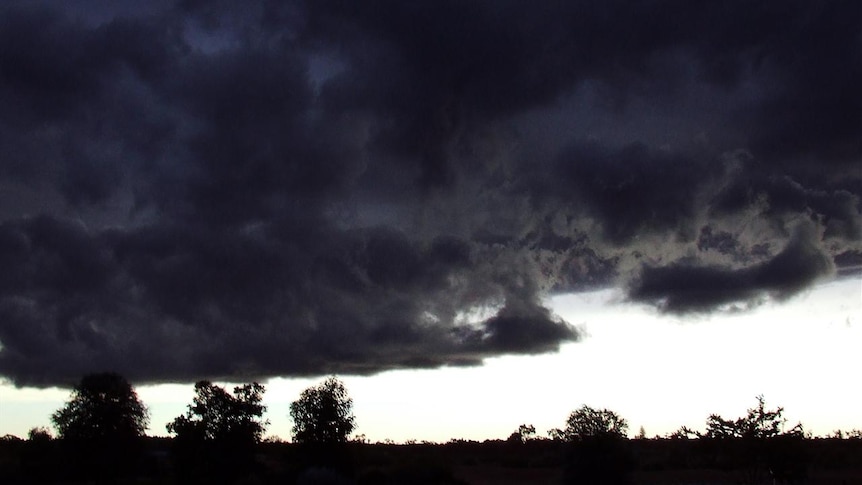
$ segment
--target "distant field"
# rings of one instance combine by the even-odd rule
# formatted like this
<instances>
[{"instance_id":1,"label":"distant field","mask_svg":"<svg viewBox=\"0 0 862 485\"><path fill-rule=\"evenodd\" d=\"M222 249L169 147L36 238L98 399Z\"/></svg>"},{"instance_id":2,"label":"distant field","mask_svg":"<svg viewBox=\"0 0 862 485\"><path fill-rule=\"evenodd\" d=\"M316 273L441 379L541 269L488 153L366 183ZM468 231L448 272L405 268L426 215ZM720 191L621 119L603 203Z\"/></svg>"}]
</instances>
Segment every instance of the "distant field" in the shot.
<instances>
[{"instance_id":1,"label":"distant field","mask_svg":"<svg viewBox=\"0 0 862 485\"><path fill-rule=\"evenodd\" d=\"M455 477L471 485L520 485L544 483L548 484L561 483L561 472L559 468L510 468L498 466L483 466L464 466L455 468ZM724 472L712 470L669 470L665 471L638 471L633 473L632 485L735 485L739 483L739 476L731 472ZM812 471L805 485L862 485L862 470L848 470L832 470Z\"/></svg>"},{"instance_id":2,"label":"distant field","mask_svg":"<svg viewBox=\"0 0 862 485\"><path fill-rule=\"evenodd\" d=\"M338 454L327 459L359 485L406 483L413 485L483 485L562 484L566 468L571 474L572 456L567 444L546 440L539 440L522 443L496 440L483 442L422 443L405 445L350 443ZM727 459L742 456L717 449L697 440L627 440L624 447L633 456L631 485L736 485L745 483L743 469ZM0 483L20 484L41 483L70 483L70 471L85 477L88 471L68 458L60 440L41 442L8 439L0 441ZM808 472L805 485L862 485L862 439L815 439L803 441L805 453L799 456ZM311 465L300 446L288 443L263 443L257 446L254 465L236 483L278 484L305 483L299 478L306 472L323 467L333 473L333 465ZM117 470L109 483L145 485L177 485L186 483L171 456L173 439L147 438L141 459L126 470ZM201 472L223 464L205 462ZM91 471L98 472L100 462L95 460ZM619 468L602 468L598 473L602 474ZM767 479L760 482L765 485L773 484ZM601 460L604 454L591 457Z\"/></svg>"}]
</instances>

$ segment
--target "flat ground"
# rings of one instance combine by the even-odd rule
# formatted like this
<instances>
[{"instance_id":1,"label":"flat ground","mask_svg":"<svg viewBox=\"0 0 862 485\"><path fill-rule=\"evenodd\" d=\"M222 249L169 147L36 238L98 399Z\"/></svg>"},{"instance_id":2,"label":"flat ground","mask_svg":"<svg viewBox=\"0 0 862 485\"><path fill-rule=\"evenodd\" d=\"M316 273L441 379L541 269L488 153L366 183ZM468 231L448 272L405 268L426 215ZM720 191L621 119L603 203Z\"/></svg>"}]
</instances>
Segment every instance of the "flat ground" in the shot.
<instances>
[{"instance_id":1,"label":"flat ground","mask_svg":"<svg viewBox=\"0 0 862 485\"><path fill-rule=\"evenodd\" d=\"M560 483L561 473L559 468L511 468L496 466L478 466L458 466L454 471L455 477L471 485L502 485L547 484ZM735 485L739 483L739 476L732 473L710 470L671 470L669 471L639 471L632 474L633 485ZM862 470L837 470L811 471L806 485L862 485Z\"/></svg>"}]
</instances>

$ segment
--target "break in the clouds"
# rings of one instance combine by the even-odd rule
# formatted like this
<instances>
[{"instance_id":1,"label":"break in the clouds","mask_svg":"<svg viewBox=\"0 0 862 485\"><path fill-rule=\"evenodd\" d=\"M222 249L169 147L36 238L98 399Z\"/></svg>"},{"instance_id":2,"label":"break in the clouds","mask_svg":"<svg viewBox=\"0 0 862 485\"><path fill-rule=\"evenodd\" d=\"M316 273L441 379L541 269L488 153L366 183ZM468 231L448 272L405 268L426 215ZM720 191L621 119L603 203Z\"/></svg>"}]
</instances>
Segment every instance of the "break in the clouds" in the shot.
<instances>
[{"instance_id":1,"label":"break in the clouds","mask_svg":"<svg viewBox=\"0 0 862 485\"><path fill-rule=\"evenodd\" d=\"M726 311L790 297L824 277L857 272L862 251L862 8L859 2L568 2L538 6L527 2L146 2L14 2L0 6L0 373L19 385L69 384L88 371L112 369L137 382L375 372L394 368L476 365L489 356L548 352L581 337L577 329L551 312L543 302L551 294L619 285L633 302L676 313Z\"/></svg>"}]
</instances>

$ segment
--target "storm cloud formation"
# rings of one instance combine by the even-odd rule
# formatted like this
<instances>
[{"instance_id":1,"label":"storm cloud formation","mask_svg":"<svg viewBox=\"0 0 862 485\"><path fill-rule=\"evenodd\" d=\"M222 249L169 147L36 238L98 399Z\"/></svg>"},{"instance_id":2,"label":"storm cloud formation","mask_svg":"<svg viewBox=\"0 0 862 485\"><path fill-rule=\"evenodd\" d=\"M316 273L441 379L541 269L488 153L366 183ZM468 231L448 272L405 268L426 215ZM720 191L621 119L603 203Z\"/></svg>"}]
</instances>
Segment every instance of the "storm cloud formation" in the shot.
<instances>
[{"instance_id":1,"label":"storm cloud formation","mask_svg":"<svg viewBox=\"0 0 862 485\"><path fill-rule=\"evenodd\" d=\"M0 373L18 385L67 385L89 371L111 369L137 382L375 372L396 368L476 365L492 355L550 352L581 334L545 307L545 296L617 286L633 301L673 313L724 311L791 297L823 277L858 273L862 250L862 11L860 2L567 2L537 6L528 2L262 1L253 2L5 2L0 9Z\"/></svg>"}]
</instances>

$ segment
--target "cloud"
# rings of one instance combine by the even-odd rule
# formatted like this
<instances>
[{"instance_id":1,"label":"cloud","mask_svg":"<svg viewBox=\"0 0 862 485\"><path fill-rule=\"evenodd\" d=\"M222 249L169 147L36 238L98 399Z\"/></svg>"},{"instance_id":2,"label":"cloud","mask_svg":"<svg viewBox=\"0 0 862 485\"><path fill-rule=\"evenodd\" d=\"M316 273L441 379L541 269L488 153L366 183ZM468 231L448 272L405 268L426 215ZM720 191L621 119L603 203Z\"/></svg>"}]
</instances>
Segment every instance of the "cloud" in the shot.
<instances>
[{"instance_id":1,"label":"cloud","mask_svg":"<svg viewBox=\"0 0 862 485\"><path fill-rule=\"evenodd\" d=\"M574 146L562 156L551 175L556 190L569 192L564 197L602 222L604 239L622 245L645 231L674 231L682 234L695 219L699 209L698 198L706 184L716 177L716 167L678 153L651 152L643 144L633 144L614 150L592 145Z\"/></svg>"},{"instance_id":2,"label":"cloud","mask_svg":"<svg viewBox=\"0 0 862 485\"><path fill-rule=\"evenodd\" d=\"M363 230L303 240L260 234L221 234L216 238L182 227L89 233L83 227L42 217L4 224L0 229L5 276L2 281L0 369L19 383L43 385L70 382L89 369L111 367L138 381L189 381L203 375L227 378L330 372L368 373L426 362L428 366L474 362L499 353L534 353L556 349L562 341L578 339L578 332L532 300L535 291L482 263L473 262L470 246L456 239L439 238L419 247L402 234L385 229ZM494 301L506 303L498 313L470 326L472 334L468 340L456 313Z\"/></svg>"},{"instance_id":3,"label":"cloud","mask_svg":"<svg viewBox=\"0 0 862 485\"><path fill-rule=\"evenodd\" d=\"M111 369L139 383L339 373L372 373L394 368L478 364L492 355L549 352L582 336L542 304L547 295L613 286L626 287L631 299L679 313L708 312L770 298L785 299L826 276L854 274L862 248L862 174L858 171L862 64L859 3L733 2L707 7L680 2L574 2L538 8L522 2L244 2L116 2L108 9L91 4L12 1L0 8L0 274L0 374L20 385L67 385L87 372Z\"/></svg>"},{"instance_id":4,"label":"cloud","mask_svg":"<svg viewBox=\"0 0 862 485\"><path fill-rule=\"evenodd\" d=\"M646 266L629 290L629 298L634 301L645 302L655 305L663 312L682 313L715 310L727 305L751 305L768 296L777 300L785 300L809 286L818 279L831 275L834 271L833 259L820 248L817 234L808 226L799 229L784 249L769 260L758 264L737 268L703 266L691 261L682 261L659 267Z\"/></svg>"}]
</instances>

